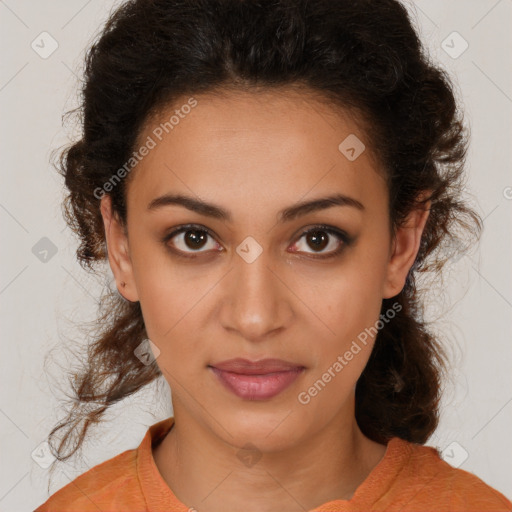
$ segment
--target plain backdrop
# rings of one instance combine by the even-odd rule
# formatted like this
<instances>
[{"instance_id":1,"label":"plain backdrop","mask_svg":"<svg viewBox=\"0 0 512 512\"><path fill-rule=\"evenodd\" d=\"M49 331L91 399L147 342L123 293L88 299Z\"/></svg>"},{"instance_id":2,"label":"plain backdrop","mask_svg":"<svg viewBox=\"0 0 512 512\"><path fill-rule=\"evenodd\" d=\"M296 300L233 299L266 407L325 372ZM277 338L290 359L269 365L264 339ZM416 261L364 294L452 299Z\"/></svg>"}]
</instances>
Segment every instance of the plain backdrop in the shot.
<instances>
[{"instance_id":1,"label":"plain backdrop","mask_svg":"<svg viewBox=\"0 0 512 512\"><path fill-rule=\"evenodd\" d=\"M78 135L76 127L62 124L62 114L75 107L84 53L115 4L110 1L0 0L1 67L0 76L1 150L0 224L1 228L0 304L1 310L0 407L0 511L30 511L46 500L49 470L36 463L38 454L43 460L45 436L62 415L59 402L68 386L63 371L73 363L61 346L68 339L88 343L75 322L94 321L102 282L82 270L75 258L76 240L63 221L60 204L64 195L63 181L50 164L51 153ZM512 439L509 434L512 421L512 287L511 209L512 203L511 146L512 76L510 63L512 0L423 0L408 3L430 53L453 77L471 130L472 142L468 160L467 196L485 221L480 244L473 253L450 264L446 282L433 290L429 313L452 356L451 379L446 385L440 426L427 444L439 447L448 463L474 473L507 496L512 496ZM94 431L81 459L72 458L53 477L50 494L87 469L124 451L138 446L148 426L172 414L167 383L159 382L112 409L108 424Z\"/></svg>"}]
</instances>

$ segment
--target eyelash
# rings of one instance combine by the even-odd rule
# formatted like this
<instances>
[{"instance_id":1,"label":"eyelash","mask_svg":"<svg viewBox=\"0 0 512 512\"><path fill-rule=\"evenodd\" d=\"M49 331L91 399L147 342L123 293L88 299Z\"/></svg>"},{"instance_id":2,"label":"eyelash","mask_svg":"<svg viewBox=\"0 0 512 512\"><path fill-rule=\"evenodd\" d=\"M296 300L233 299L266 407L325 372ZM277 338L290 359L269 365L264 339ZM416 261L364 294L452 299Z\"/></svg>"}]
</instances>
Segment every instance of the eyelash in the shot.
<instances>
[{"instance_id":1,"label":"eyelash","mask_svg":"<svg viewBox=\"0 0 512 512\"><path fill-rule=\"evenodd\" d=\"M316 231L325 232L338 238L342 243L340 247L334 251L332 251L326 255L320 255L312 253L307 253L309 258L316 259L324 259L333 258L341 254L345 247L351 245L353 238L343 231L326 225L316 225L303 232L297 240L297 242L310 233ZM163 237L162 242L172 253L180 257L191 259L198 258L194 255L186 255L189 254L200 254L208 251L198 251L189 253L170 247L168 241L181 233L194 230L208 234L211 238L215 238L214 233L207 228L196 224L189 224L178 227Z\"/></svg>"}]
</instances>

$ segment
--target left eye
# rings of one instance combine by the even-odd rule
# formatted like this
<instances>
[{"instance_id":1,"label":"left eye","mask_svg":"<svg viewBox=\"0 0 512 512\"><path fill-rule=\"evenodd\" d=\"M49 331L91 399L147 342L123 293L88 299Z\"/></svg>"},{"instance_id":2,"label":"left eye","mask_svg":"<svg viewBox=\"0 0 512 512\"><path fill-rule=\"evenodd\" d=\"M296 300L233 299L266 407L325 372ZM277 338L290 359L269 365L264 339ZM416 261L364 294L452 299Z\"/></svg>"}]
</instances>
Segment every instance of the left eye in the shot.
<instances>
[{"instance_id":1,"label":"left eye","mask_svg":"<svg viewBox=\"0 0 512 512\"><path fill-rule=\"evenodd\" d=\"M344 243L348 243L348 238L340 232L331 228L323 227L315 227L302 234L295 246L300 246L300 242L303 238L306 242L302 245L307 245L314 248L314 250L311 254L319 253L331 255L339 253ZM298 252L308 252L299 248Z\"/></svg>"}]
</instances>

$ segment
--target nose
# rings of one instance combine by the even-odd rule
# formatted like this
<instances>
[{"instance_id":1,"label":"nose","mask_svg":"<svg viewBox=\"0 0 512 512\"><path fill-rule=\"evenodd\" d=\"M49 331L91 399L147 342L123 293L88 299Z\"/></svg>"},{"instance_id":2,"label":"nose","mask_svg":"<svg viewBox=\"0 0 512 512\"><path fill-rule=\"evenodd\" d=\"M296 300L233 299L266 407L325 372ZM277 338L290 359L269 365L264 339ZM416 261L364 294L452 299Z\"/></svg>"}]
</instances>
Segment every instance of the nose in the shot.
<instances>
[{"instance_id":1,"label":"nose","mask_svg":"<svg viewBox=\"0 0 512 512\"><path fill-rule=\"evenodd\" d=\"M231 335L235 334L239 337L254 342L262 341L283 331L289 324L293 315L290 299L293 294L286 285L284 277L279 271L271 267L271 263L264 250L255 260L249 263L239 256L235 254L233 263L234 267L229 273L225 282L220 313L222 325Z\"/></svg>"}]
</instances>

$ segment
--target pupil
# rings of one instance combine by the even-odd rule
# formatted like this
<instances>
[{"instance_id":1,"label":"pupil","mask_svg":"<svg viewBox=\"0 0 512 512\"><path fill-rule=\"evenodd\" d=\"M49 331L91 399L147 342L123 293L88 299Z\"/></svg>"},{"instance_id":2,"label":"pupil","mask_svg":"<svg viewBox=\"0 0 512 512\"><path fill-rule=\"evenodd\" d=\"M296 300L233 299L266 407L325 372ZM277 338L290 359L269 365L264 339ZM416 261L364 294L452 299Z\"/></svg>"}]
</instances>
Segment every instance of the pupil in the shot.
<instances>
[{"instance_id":1,"label":"pupil","mask_svg":"<svg viewBox=\"0 0 512 512\"><path fill-rule=\"evenodd\" d=\"M323 231L313 231L315 232L311 232L308 236L309 240L313 242L313 243L316 247L314 248L322 250L326 246L328 242L327 238L328 238Z\"/></svg>"},{"instance_id":2,"label":"pupil","mask_svg":"<svg viewBox=\"0 0 512 512\"><path fill-rule=\"evenodd\" d=\"M204 232L195 230L197 231L187 231L187 233L185 237L185 243L192 249L201 247L201 243L205 241L206 239L206 235Z\"/></svg>"}]
</instances>

